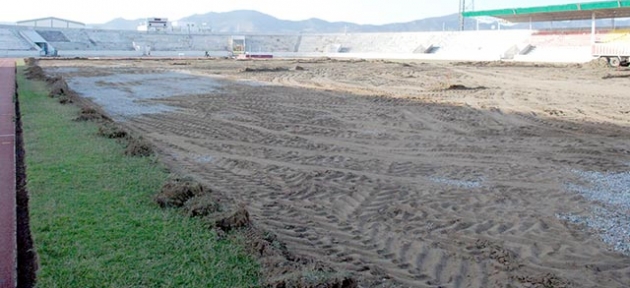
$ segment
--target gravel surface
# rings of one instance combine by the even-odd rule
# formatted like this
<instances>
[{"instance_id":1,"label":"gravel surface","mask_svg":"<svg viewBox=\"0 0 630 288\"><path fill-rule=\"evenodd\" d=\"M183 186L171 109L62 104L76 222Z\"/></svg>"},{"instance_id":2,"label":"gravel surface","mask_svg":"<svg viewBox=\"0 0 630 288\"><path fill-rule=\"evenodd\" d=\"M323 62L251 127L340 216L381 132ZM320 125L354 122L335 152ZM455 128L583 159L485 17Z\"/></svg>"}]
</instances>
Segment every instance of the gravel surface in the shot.
<instances>
[{"instance_id":1,"label":"gravel surface","mask_svg":"<svg viewBox=\"0 0 630 288\"><path fill-rule=\"evenodd\" d=\"M558 214L559 218L570 222L576 224L584 225L599 235L604 242L610 245L614 250L630 256L630 172L616 173L586 172L577 170L573 172L587 183L583 185L569 184L565 186L568 191L579 194L592 202L591 209L591 215L584 216L569 214Z\"/></svg>"}]
</instances>

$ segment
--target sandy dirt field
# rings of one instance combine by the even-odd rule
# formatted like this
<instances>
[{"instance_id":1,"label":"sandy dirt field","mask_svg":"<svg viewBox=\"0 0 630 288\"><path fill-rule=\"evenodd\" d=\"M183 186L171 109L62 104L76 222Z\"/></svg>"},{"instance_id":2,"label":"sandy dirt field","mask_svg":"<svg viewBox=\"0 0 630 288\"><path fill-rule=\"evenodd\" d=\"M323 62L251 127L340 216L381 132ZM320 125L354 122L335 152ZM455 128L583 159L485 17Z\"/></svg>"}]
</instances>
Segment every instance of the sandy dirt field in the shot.
<instances>
[{"instance_id":1,"label":"sandy dirt field","mask_svg":"<svg viewBox=\"0 0 630 288\"><path fill-rule=\"evenodd\" d=\"M158 147L165 161L246 205L255 223L273 231L296 253L312 256L367 278L379 278L388 283L408 287L627 287L630 280L630 112L630 72L599 67L595 64L561 66L502 63L442 63L318 60L249 61L180 59L157 61L117 60L56 60L39 63L50 73L64 76L72 88L102 107L112 118L143 134Z\"/></svg>"}]
</instances>

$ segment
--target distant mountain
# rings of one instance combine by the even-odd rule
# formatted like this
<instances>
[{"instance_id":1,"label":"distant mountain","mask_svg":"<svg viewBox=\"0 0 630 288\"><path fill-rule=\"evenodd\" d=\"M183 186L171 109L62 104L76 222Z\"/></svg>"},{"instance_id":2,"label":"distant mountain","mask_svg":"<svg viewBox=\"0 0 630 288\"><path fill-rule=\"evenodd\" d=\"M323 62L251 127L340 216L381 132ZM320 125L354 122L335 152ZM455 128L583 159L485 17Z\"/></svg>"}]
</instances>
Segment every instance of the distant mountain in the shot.
<instances>
[{"instance_id":1,"label":"distant mountain","mask_svg":"<svg viewBox=\"0 0 630 288\"><path fill-rule=\"evenodd\" d=\"M283 20L257 11L249 10L238 10L236 11L220 13L212 12L204 14L197 14L180 19L179 22L196 23L215 33L267 34L274 33L286 34L307 33L342 33L375 32L407 32L430 31L454 31L459 30L459 14L454 14L417 20L409 22L378 25L363 25L347 22L330 22L320 19L314 18L298 21ZM146 19L129 20L118 18L103 24L90 25L95 28L105 29L136 30L138 24ZM555 22L552 27L549 22L541 23L534 23L533 29L563 28L590 27L590 20L585 21ZM529 23L510 26L502 26L501 29L529 29ZM478 28L486 30L498 28L496 23L480 23ZM477 26L476 21L468 18L465 23L466 30L474 30ZM598 20L597 27L611 27L611 20ZM618 26L629 26L630 22L622 20L617 20Z\"/></svg>"},{"instance_id":2,"label":"distant mountain","mask_svg":"<svg viewBox=\"0 0 630 288\"><path fill-rule=\"evenodd\" d=\"M87 26L89 26L98 29L104 29L125 30L136 30L139 23L146 21L146 18L133 20L129 20L121 18L117 18L102 24L91 24Z\"/></svg>"},{"instance_id":3,"label":"distant mountain","mask_svg":"<svg viewBox=\"0 0 630 288\"><path fill-rule=\"evenodd\" d=\"M210 27L213 32L224 33L289 33L312 32L328 33L339 32L343 32L347 25L349 30L356 30L357 24L342 22L328 22L317 18L299 21L282 20L266 14L250 10L238 10L233 12L218 13L212 12L199 15L200 14L189 16L179 20L183 22L192 22L201 24L206 23L206 27Z\"/></svg>"},{"instance_id":4,"label":"distant mountain","mask_svg":"<svg viewBox=\"0 0 630 288\"><path fill-rule=\"evenodd\" d=\"M429 18L412 22L381 25L364 25L348 22L330 22L316 18L298 21L281 20L269 15L255 11L249 10L239 10L231 12L217 13L211 12L206 14L189 16L181 19L181 21L199 23L201 24L206 23L206 27L211 27L213 32L224 33L338 33L377 32L401 32L422 31L453 30L457 29L459 18L458 14L454 14L441 17Z\"/></svg>"}]
</instances>

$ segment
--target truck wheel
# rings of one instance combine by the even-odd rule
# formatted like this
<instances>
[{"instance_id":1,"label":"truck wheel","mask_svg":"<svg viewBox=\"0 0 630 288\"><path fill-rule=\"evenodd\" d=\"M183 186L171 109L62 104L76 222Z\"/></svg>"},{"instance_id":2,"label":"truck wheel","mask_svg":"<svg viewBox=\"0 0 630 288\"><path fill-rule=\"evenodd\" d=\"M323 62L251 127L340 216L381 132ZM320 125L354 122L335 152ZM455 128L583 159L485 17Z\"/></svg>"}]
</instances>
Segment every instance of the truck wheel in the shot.
<instances>
[{"instance_id":1,"label":"truck wheel","mask_svg":"<svg viewBox=\"0 0 630 288\"><path fill-rule=\"evenodd\" d=\"M608 58L609 65L612 67L619 67L621 64L621 60L617 57L612 57Z\"/></svg>"}]
</instances>

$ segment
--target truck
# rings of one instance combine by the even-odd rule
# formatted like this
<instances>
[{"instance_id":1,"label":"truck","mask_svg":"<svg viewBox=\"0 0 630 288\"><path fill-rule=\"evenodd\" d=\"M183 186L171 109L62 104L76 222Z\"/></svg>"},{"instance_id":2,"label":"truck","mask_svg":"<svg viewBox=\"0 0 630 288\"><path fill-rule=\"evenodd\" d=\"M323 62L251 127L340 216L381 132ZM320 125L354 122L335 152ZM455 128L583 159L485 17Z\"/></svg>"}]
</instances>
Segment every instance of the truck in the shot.
<instances>
[{"instance_id":1,"label":"truck","mask_svg":"<svg viewBox=\"0 0 630 288\"><path fill-rule=\"evenodd\" d=\"M592 48L593 48L592 53L593 57L606 59L607 63L612 67L626 67L630 66L630 43L595 43Z\"/></svg>"}]
</instances>

